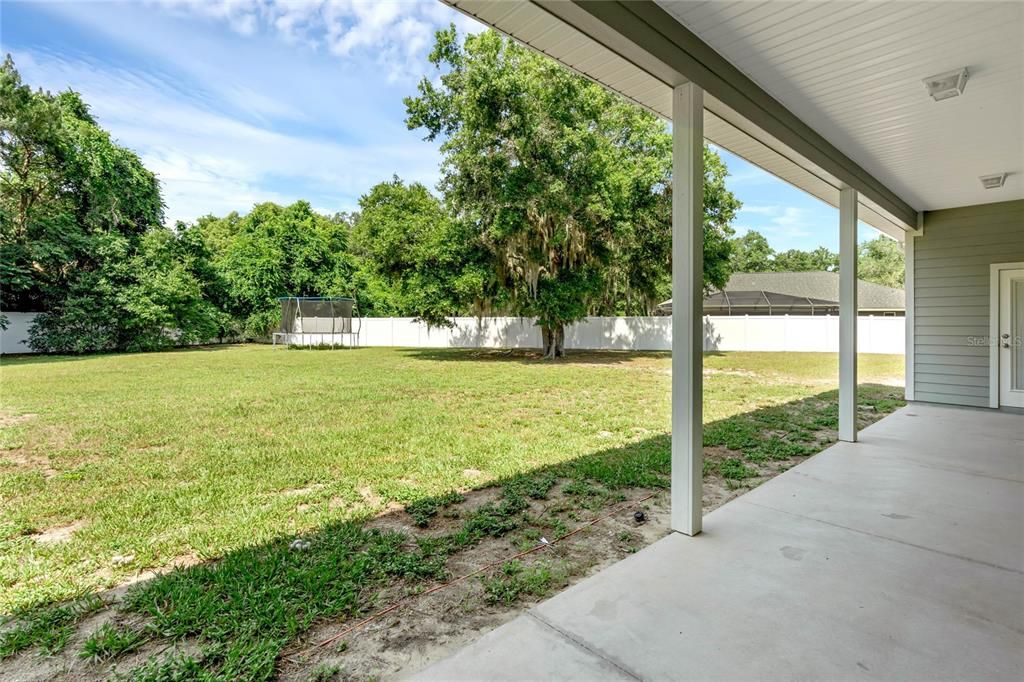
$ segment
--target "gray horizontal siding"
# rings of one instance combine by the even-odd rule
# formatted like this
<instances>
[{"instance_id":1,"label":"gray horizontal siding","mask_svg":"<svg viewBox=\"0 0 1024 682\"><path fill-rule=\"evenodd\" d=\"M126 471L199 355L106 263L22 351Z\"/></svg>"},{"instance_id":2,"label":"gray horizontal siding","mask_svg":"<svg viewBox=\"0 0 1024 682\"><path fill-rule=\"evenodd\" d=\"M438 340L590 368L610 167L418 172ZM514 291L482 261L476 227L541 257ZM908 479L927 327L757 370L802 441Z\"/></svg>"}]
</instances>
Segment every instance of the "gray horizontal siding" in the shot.
<instances>
[{"instance_id":1,"label":"gray horizontal siding","mask_svg":"<svg viewBox=\"0 0 1024 682\"><path fill-rule=\"evenodd\" d=\"M989 393L989 348L985 345L971 345L971 339L983 339L989 335L990 265L996 263L1024 261L1024 201L1012 201L925 213L923 235L914 239L915 314L914 321L915 376L908 380L914 381L915 400L975 406L987 406Z\"/></svg>"},{"instance_id":2,"label":"gray horizontal siding","mask_svg":"<svg viewBox=\"0 0 1024 682\"><path fill-rule=\"evenodd\" d=\"M966 370L973 367L984 367L987 373L989 362L988 356L978 356L950 355L932 352L926 355L926 364L934 364L949 367L960 367Z\"/></svg>"},{"instance_id":3,"label":"gray horizontal siding","mask_svg":"<svg viewBox=\"0 0 1024 682\"><path fill-rule=\"evenodd\" d=\"M957 392L949 393L941 393L917 389L915 396L915 400L919 401L967 406L978 407L987 407L989 404L989 399L987 394L983 397L967 396ZM950 387L951 390L955 391L956 387Z\"/></svg>"},{"instance_id":4,"label":"gray horizontal siding","mask_svg":"<svg viewBox=\"0 0 1024 682\"><path fill-rule=\"evenodd\" d=\"M988 296L988 285L972 285L966 284L959 286L938 286L931 288L924 294L918 297L919 300L923 298L943 298L951 296Z\"/></svg>"},{"instance_id":5,"label":"gray horizontal siding","mask_svg":"<svg viewBox=\"0 0 1024 682\"><path fill-rule=\"evenodd\" d=\"M925 363L921 364L917 364L915 368L918 376L929 375L942 375L949 376L953 375L962 376L967 376L973 378L977 378L973 367L960 364Z\"/></svg>"}]
</instances>

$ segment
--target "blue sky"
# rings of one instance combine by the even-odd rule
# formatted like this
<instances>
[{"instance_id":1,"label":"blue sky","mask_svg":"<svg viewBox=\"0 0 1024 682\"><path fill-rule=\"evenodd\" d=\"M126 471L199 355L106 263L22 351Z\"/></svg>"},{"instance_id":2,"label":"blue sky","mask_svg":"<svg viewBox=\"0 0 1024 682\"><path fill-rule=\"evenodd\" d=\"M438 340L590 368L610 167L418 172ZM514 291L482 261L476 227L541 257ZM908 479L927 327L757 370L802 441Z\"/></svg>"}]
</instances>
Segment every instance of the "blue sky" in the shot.
<instances>
[{"instance_id":1,"label":"blue sky","mask_svg":"<svg viewBox=\"0 0 1024 682\"><path fill-rule=\"evenodd\" d=\"M160 178L169 220L190 220L207 213L243 212L259 201L291 202L302 197L324 212L355 209L360 195L392 174L433 187L438 179L438 145L422 141L422 132L406 130L402 97L412 93L420 76L434 74L426 59L435 29L455 22L462 31L480 30L478 25L435 0L360 2L348 0L142 0L131 2L5 2L0 14L0 41L28 84L56 91L70 87L82 93L100 122L121 143L135 150ZM826 247L837 249L837 211L736 157L722 151L731 174L727 185L745 204L735 224L738 234L752 228L764 233L776 249ZM862 237L874 236L874 231L862 226Z\"/></svg>"}]
</instances>

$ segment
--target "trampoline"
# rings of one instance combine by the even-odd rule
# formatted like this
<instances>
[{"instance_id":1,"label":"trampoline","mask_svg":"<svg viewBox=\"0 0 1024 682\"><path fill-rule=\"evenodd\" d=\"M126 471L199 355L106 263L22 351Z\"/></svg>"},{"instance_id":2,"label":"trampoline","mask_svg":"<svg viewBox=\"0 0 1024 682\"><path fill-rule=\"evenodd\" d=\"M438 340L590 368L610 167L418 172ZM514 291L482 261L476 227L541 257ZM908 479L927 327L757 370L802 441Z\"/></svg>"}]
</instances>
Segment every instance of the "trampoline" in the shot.
<instances>
[{"instance_id":1,"label":"trampoline","mask_svg":"<svg viewBox=\"0 0 1024 682\"><path fill-rule=\"evenodd\" d=\"M292 297L278 298L281 305L281 324L278 332L272 334L272 345L303 346L355 347L358 343L361 321L355 299L348 297Z\"/></svg>"}]
</instances>

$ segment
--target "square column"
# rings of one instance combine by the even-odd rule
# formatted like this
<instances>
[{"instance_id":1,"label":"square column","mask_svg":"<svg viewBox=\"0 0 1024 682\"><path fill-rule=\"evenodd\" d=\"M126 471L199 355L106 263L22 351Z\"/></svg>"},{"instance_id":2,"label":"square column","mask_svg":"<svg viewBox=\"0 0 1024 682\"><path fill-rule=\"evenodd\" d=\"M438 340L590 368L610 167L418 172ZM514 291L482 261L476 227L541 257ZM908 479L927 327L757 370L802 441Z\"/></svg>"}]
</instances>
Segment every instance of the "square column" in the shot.
<instances>
[{"instance_id":1,"label":"square column","mask_svg":"<svg viewBox=\"0 0 1024 682\"><path fill-rule=\"evenodd\" d=\"M703 431L702 426L703 274L703 93L701 88L691 82L674 88L673 95L672 297L672 363L671 526L673 530L691 536L700 533L702 524Z\"/></svg>"},{"instance_id":2,"label":"square column","mask_svg":"<svg viewBox=\"0 0 1024 682\"><path fill-rule=\"evenodd\" d=\"M912 402L915 398L915 291L914 280L915 264L914 235L908 232L905 237L904 247L905 267L905 399Z\"/></svg>"},{"instance_id":3,"label":"square column","mask_svg":"<svg viewBox=\"0 0 1024 682\"><path fill-rule=\"evenodd\" d=\"M840 281L839 304L840 341L839 364L839 440L853 442L857 441L857 331L858 311L857 288L857 191L852 188L843 188L840 194L840 231L839 248L840 262L839 271Z\"/></svg>"}]
</instances>

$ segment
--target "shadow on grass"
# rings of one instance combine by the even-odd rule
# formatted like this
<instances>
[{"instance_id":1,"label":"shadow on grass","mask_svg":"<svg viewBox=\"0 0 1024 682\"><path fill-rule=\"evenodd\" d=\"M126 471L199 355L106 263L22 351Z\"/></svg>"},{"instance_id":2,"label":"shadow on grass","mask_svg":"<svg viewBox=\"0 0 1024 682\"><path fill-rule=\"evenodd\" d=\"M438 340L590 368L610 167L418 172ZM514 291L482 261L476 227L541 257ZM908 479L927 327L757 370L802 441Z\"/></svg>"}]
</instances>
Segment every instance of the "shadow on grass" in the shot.
<instances>
[{"instance_id":1,"label":"shadow on grass","mask_svg":"<svg viewBox=\"0 0 1024 682\"><path fill-rule=\"evenodd\" d=\"M563 358L552 360L545 360L540 349L478 349L444 348L429 349L419 348L400 349L401 354L408 358L431 361L476 362L512 362L526 364L605 364L610 365L627 363L639 359L665 359L671 357L671 351L628 351L606 350L568 350ZM725 355L719 351L704 352L705 356Z\"/></svg>"},{"instance_id":2,"label":"shadow on grass","mask_svg":"<svg viewBox=\"0 0 1024 682\"><path fill-rule=\"evenodd\" d=\"M480 486L501 490L482 506L458 511L456 523L448 533L413 532L412 527L432 528L439 516L457 508L464 498L461 492L408 500L405 510L390 513L406 531L367 527L368 515L360 520L329 524L301 537L283 536L267 543L242 548L208 563L171 571L130 588L119 608L140 624L127 626L119 641L194 642L194 653L150 658L132 673L143 679L192 679L207 674L219 679L271 679L276 674L282 652L319 623L356 618L380 607L379 596L385 589L414 592L447 579L449 559L489 539L539 529L551 535L554 521L531 516L531 500L545 500L557 487L558 494L572 499L571 509L601 508L621 499L621 491L629 488L667 489L671 475L670 435L660 434ZM712 476L741 483L754 475L757 464L772 460L790 462L817 452L835 440L837 391L830 391L796 401L744 413L705 424L705 447L724 449L735 456L706 460L705 480ZM40 603L15 615L19 622L0 635L0 660L32 646L57 651L70 641L77 621L97 608L95 594L91 602L51 605ZM873 421L903 405L900 388L870 384L859 387L864 421Z\"/></svg>"},{"instance_id":3,"label":"shadow on grass","mask_svg":"<svg viewBox=\"0 0 1024 682\"><path fill-rule=\"evenodd\" d=\"M247 344L226 342L193 346L167 348L150 351L128 352L102 352L75 354L58 354L40 353L6 354L0 357L0 366L16 366L59 363L94 359L106 357L117 357L147 355L159 353L205 353L225 350Z\"/></svg>"}]
</instances>

